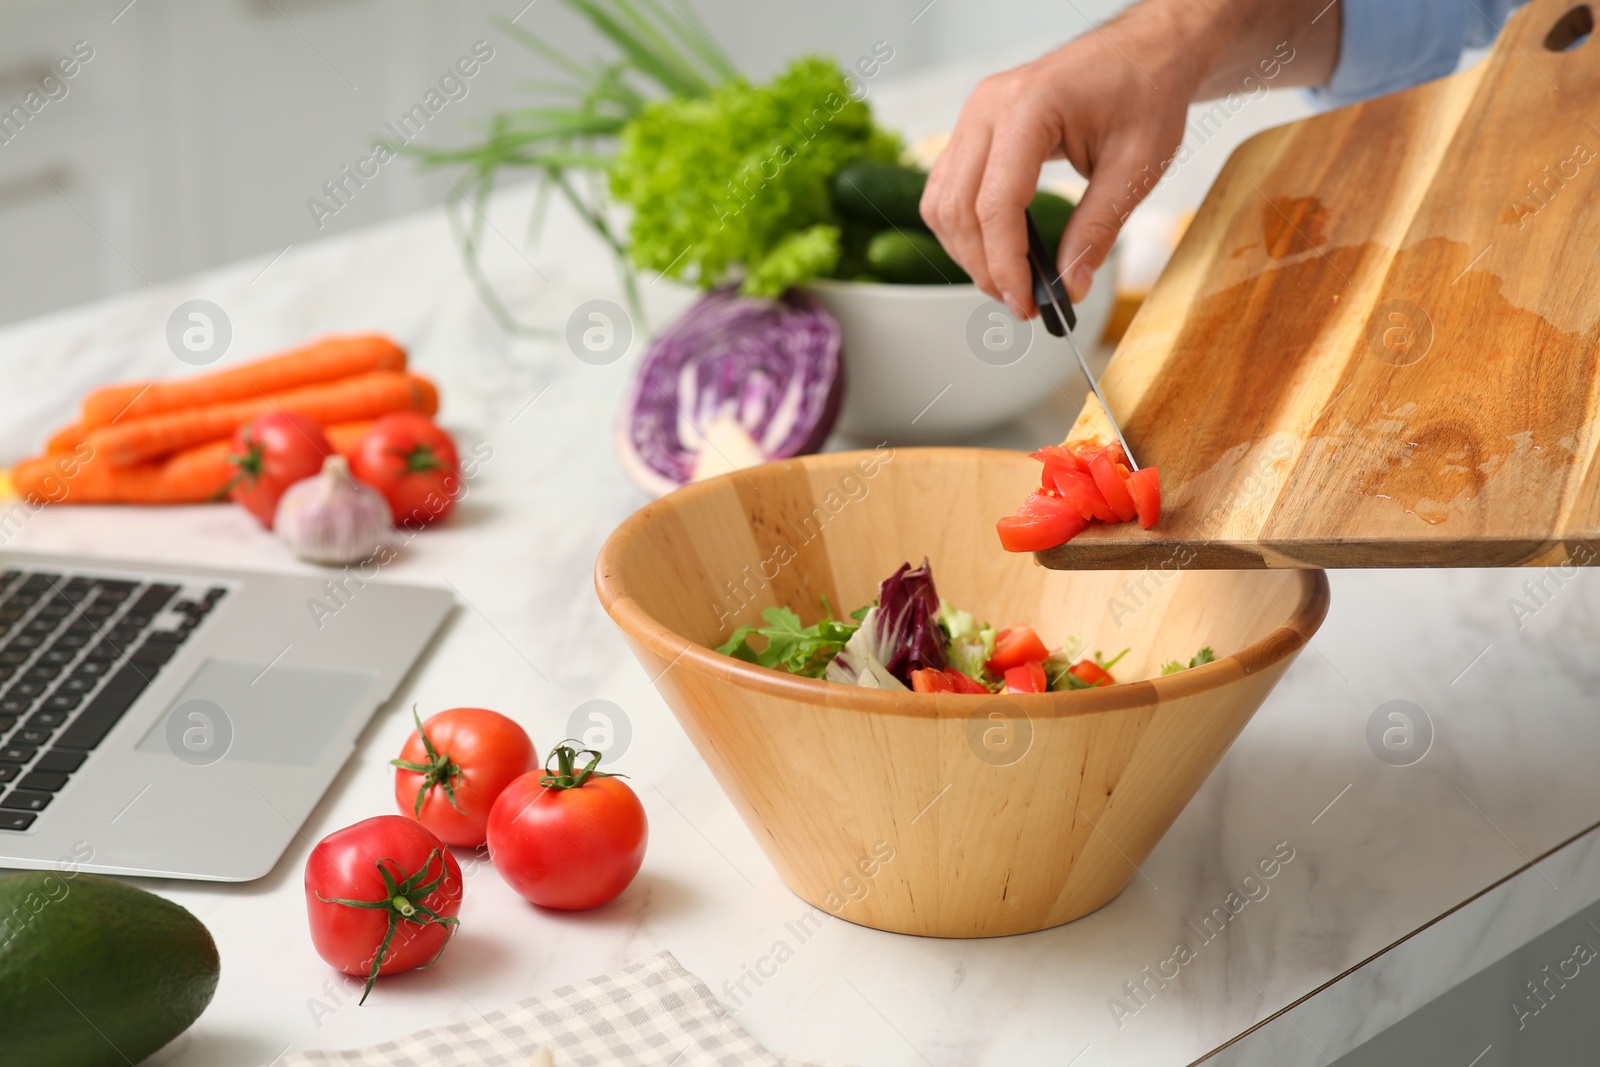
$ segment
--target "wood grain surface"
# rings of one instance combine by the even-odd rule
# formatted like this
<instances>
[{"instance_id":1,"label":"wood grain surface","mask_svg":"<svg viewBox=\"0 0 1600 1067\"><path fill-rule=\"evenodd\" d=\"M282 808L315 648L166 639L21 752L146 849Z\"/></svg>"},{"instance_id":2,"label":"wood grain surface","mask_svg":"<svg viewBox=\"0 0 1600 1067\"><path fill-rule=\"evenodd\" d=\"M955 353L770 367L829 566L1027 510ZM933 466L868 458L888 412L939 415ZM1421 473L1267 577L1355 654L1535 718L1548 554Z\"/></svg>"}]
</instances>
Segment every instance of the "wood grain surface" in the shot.
<instances>
[{"instance_id":1,"label":"wood grain surface","mask_svg":"<svg viewBox=\"0 0 1600 1067\"><path fill-rule=\"evenodd\" d=\"M767 464L689 486L647 506L623 523L601 549L594 576L601 602L786 884L800 897L832 915L882 930L950 937L994 936L1036 930L1069 921L1102 906L1122 890L1321 623L1330 602L1325 572L1043 573L1029 557L999 551L987 515L1006 506L1017 480L1032 476L1036 464L1022 453L961 448L881 449L872 453L832 453ZM809 625L820 616L823 598L841 613L872 600L883 577L928 557L941 598L999 625L1029 622L1053 648L1077 634L1090 652L1129 649L1110 688L1023 695L924 694L842 685L766 669L712 651L740 625L756 624L766 607L789 606ZM1216 662L1162 677L1162 662L1189 659L1202 645L1215 649Z\"/></svg>"},{"instance_id":2,"label":"wood grain surface","mask_svg":"<svg viewBox=\"0 0 1600 1067\"><path fill-rule=\"evenodd\" d=\"M1159 467L1165 508L1158 528L1097 527L1037 558L1049 568L1371 567L1593 564L1600 556L1600 472L1596 468L1600 327L1600 39L1557 50L1591 19L1569 0L1533 0L1515 16L1486 60L1456 76L1261 133L1231 157L1102 377L1102 388L1140 464Z\"/></svg>"}]
</instances>

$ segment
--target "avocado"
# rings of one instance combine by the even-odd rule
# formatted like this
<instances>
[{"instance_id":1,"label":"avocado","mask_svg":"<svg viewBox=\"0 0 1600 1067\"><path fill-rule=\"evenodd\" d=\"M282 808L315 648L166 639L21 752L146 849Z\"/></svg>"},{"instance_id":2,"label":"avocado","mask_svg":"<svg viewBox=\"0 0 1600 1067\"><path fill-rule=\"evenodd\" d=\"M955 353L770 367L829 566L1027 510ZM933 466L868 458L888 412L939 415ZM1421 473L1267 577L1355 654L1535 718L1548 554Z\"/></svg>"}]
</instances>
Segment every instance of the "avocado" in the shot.
<instances>
[{"instance_id":1,"label":"avocado","mask_svg":"<svg viewBox=\"0 0 1600 1067\"><path fill-rule=\"evenodd\" d=\"M927 229L920 215L920 202L928 175L919 169L889 164L861 162L844 167L833 176L831 187L834 208L843 218L871 224L875 228L888 227Z\"/></svg>"},{"instance_id":2,"label":"avocado","mask_svg":"<svg viewBox=\"0 0 1600 1067\"><path fill-rule=\"evenodd\" d=\"M183 907L126 883L73 870L17 873L0 878L0 1020L5 1062L63 1067L122 1067L142 1061L188 1028L210 1002L219 980L219 959L215 943L204 925Z\"/></svg>"},{"instance_id":3,"label":"avocado","mask_svg":"<svg viewBox=\"0 0 1600 1067\"><path fill-rule=\"evenodd\" d=\"M886 282L901 284L963 284L970 281L969 277L954 261L932 235L921 231L884 230L873 237L867 246L866 257L874 275Z\"/></svg>"}]
</instances>

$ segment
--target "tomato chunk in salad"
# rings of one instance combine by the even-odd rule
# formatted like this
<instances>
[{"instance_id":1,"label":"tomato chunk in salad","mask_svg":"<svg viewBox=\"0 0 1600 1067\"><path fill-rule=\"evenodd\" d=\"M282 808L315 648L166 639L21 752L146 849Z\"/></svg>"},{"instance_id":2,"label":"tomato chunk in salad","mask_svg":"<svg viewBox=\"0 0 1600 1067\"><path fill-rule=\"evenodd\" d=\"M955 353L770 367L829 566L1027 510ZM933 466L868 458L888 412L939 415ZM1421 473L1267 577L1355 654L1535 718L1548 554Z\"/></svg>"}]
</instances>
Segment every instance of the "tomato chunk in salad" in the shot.
<instances>
[{"instance_id":1,"label":"tomato chunk in salad","mask_svg":"<svg viewBox=\"0 0 1600 1067\"><path fill-rule=\"evenodd\" d=\"M906 562L879 585L878 598L841 619L833 617L831 605L822 600L823 617L807 627L795 611L778 605L763 609L764 626L740 625L718 652L766 668L847 685L938 695L1036 694L1117 685L1112 670L1128 649L1106 660L1098 651L1088 658L1082 656L1084 641L1071 635L1053 649L1031 625L1019 625L1002 629L940 598L927 559L917 568ZM1164 675L1212 662L1211 648L1204 648L1187 662L1167 660L1160 670Z\"/></svg>"}]
</instances>

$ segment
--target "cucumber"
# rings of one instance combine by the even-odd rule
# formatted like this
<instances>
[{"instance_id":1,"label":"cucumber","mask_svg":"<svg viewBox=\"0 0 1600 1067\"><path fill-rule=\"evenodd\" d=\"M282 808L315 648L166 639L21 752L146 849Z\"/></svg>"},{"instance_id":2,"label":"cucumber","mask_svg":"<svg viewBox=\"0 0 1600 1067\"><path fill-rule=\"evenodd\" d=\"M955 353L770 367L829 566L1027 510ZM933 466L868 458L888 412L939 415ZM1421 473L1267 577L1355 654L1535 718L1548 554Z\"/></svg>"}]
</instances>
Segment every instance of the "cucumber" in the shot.
<instances>
[{"instance_id":1,"label":"cucumber","mask_svg":"<svg viewBox=\"0 0 1600 1067\"><path fill-rule=\"evenodd\" d=\"M873 273L883 281L900 284L965 284L971 279L953 260L932 235L921 231L884 230L873 237L867 246L866 257Z\"/></svg>"},{"instance_id":2,"label":"cucumber","mask_svg":"<svg viewBox=\"0 0 1600 1067\"><path fill-rule=\"evenodd\" d=\"M929 175L915 168L879 163L856 163L841 169L832 179L833 205L843 218L880 226L927 230L920 214L920 201ZM1072 202L1056 194L1039 189L1029 205L1042 235L1053 248L1057 245L1075 206Z\"/></svg>"},{"instance_id":3,"label":"cucumber","mask_svg":"<svg viewBox=\"0 0 1600 1067\"><path fill-rule=\"evenodd\" d=\"M875 228L890 227L926 229L920 215L919 205L928 175L919 169L889 164L862 162L844 167L833 176L831 187L834 208L842 217L872 224Z\"/></svg>"},{"instance_id":4,"label":"cucumber","mask_svg":"<svg viewBox=\"0 0 1600 1067\"><path fill-rule=\"evenodd\" d=\"M1061 237L1075 207L1071 201L1052 193L1041 190L1036 192L1030 204L1030 210L1046 246L1053 257L1059 248Z\"/></svg>"},{"instance_id":5,"label":"cucumber","mask_svg":"<svg viewBox=\"0 0 1600 1067\"><path fill-rule=\"evenodd\" d=\"M75 871L42 871L0 876L0 1030L4 1031L4 1061L58 1067L121 1067L144 1060L191 1026L211 1000L219 978L219 957L210 933L193 915L179 905L125 883Z\"/></svg>"}]
</instances>

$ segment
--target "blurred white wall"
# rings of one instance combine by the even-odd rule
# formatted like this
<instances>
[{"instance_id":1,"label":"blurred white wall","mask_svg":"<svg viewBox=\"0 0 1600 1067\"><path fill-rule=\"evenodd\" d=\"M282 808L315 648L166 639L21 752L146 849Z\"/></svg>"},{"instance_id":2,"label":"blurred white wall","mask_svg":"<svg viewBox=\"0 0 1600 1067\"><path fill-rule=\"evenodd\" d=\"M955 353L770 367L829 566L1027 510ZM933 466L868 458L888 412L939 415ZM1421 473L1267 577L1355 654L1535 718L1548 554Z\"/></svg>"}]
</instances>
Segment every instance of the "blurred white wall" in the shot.
<instances>
[{"instance_id":1,"label":"blurred white wall","mask_svg":"<svg viewBox=\"0 0 1600 1067\"><path fill-rule=\"evenodd\" d=\"M0 0L0 120L20 106L25 115L0 126L0 323L249 256L260 255L437 203L450 191L443 175L420 173L409 159L388 163L334 215L314 220L306 201L370 151L375 136L421 99L455 61L486 40L495 54L467 84L467 94L432 117L421 139L435 143L462 142L489 112L518 103L517 81L542 75L542 63L490 24L497 12L577 56L594 49L585 27L555 0ZM804 4L759 0L698 0L696 7L733 60L752 77L765 77L802 50L853 60L883 39L896 51L882 75L885 85L945 65L984 69L984 56L1026 57L1069 39L1124 6L1117 0L811 0ZM85 55L71 77L44 78L76 49Z\"/></svg>"}]
</instances>

